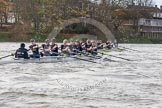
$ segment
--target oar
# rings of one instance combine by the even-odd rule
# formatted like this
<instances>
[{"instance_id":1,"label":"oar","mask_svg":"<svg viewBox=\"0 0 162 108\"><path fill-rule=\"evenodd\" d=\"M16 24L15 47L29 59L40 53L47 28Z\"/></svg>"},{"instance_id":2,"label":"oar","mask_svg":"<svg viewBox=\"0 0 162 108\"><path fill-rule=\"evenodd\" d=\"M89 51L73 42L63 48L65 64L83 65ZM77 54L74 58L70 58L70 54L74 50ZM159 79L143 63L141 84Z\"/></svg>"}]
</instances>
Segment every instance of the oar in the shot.
<instances>
[{"instance_id":1,"label":"oar","mask_svg":"<svg viewBox=\"0 0 162 108\"><path fill-rule=\"evenodd\" d=\"M94 56L87 56L86 53L85 53L81 51L77 51L80 53L88 57L99 59L100 59L102 57L100 56L96 57ZM110 59L106 58L106 61L104 58L104 61L117 62L117 61ZM100 58L97 58L99 57L100 57Z\"/></svg>"},{"instance_id":2,"label":"oar","mask_svg":"<svg viewBox=\"0 0 162 108\"><path fill-rule=\"evenodd\" d=\"M108 58L104 58L101 60L112 62L119 62Z\"/></svg>"},{"instance_id":3,"label":"oar","mask_svg":"<svg viewBox=\"0 0 162 108\"><path fill-rule=\"evenodd\" d=\"M124 47L120 47L126 49L133 51L140 52L141 52L141 51L129 48Z\"/></svg>"},{"instance_id":4,"label":"oar","mask_svg":"<svg viewBox=\"0 0 162 108\"><path fill-rule=\"evenodd\" d=\"M8 58L6 57L14 56L14 54L11 54L0 58L1 59Z\"/></svg>"},{"instance_id":5,"label":"oar","mask_svg":"<svg viewBox=\"0 0 162 108\"><path fill-rule=\"evenodd\" d=\"M117 49L118 49L122 51L122 50L126 50L127 49L117 47Z\"/></svg>"},{"instance_id":6,"label":"oar","mask_svg":"<svg viewBox=\"0 0 162 108\"><path fill-rule=\"evenodd\" d=\"M73 58L84 61L92 63L96 63L101 64L98 62L93 61L91 60L87 60L82 58L74 57L76 56L71 56L69 57Z\"/></svg>"},{"instance_id":7,"label":"oar","mask_svg":"<svg viewBox=\"0 0 162 108\"><path fill-rule=\"evenodd\" d=\"M76 51L84 55L85 56L97 59L100 59L102 57L100 56L89 56L84 52L77 50Z\"/></svg>"},{"instance_id":8,"label":"oar","mask_svg":"<svg viewBox=\"0 0 162 108\"><path fill-rule=\"evenodd\" d=\"M108 54L97 52L103 55L107 55L113 57L118 58L129 61L133 61L132 60L121 57L116 56Z\"/></svg>"},{"instance_id":9,"label":"oar","mask_svg":"<svg viewBox=\"0 0 162 108\"><path fill-rule=\"evenodd\" d=\"M71 56L70 54L70 56L66 53L62 52L63 53L69 56L69 57L73 58L84 61L92 63L96 63L101 64L99 63L94 61L81 58L75 57L77 56ZM73 53L77 54L78 53L72 52Z\"/></svg>"}]
</instances>

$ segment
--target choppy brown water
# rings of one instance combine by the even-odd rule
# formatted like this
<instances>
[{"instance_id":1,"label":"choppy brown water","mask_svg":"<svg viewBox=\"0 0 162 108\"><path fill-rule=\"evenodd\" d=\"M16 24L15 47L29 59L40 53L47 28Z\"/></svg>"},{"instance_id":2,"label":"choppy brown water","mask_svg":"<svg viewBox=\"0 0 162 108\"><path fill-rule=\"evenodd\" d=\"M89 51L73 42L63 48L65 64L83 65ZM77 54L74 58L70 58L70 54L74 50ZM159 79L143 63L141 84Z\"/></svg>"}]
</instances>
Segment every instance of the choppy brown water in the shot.
<instances>
[{"instance_id":1,"label":"choppy brown water","mask_svg":"<svg viewBox=\"0 0 162 108\"><path fill-rule=\"evenodd\" d=\"M120 62L105 62L101 64L94 64L82 61L59 63L37 64L16 64L0 65L0 107L5 108L162 108L162 55L161 57L162 49L162 45L137 45L123 44L122 46L128 47L134 49L141 51L141 52L130 51L118 52L114 52L110 54L123 57L131 59L134 61L127 61L116 59ZM20 45L16 43L0 43L0 57L10 53Z\"/></svg>"}]
</instances>

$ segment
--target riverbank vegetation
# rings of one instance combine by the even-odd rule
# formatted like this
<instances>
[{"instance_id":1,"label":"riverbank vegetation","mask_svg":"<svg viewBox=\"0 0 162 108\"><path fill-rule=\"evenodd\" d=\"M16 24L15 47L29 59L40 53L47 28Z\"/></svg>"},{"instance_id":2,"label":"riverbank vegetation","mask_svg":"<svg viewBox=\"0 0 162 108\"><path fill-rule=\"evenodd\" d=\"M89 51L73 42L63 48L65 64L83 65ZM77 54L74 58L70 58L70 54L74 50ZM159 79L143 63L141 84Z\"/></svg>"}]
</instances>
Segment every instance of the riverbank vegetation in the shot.
<instances>
[{"instance_id":1,"label":"riverbank vegetation","mask_svg":"<svg viewBox=\"0 0 162 108\"><path fill-rule=\"evenodd\" d=\"M141 38L139 34L139 29L138 22L139 18L151 18L152 16L147 8L143 11L136 8L131 8L129 7L135 4L144 4L145 8L153 7L154 3L150 0L133 0L135 1L127 0L96 0L93 2L90 0L33 0L0 0L0 41L27 41L31 38L35 38L39 41L43 41L51 32L54 28L71 18L90 18L102 23L114 34L119 42L143 43L159 43L161 40L161 38L155 38L157 39L145 37ZM104 41L106 40L105 35L96 27L85 22L82 22L77 24L73 24L66 27L56 36L58 41L61 42L65 38L70 38L78 34L88 34L96 36L100 39ZM133 21L133 25L128 29L132 32L123 32L128 31L123 25L124 22L129 20Z\"/></svg>"}]
</instances>

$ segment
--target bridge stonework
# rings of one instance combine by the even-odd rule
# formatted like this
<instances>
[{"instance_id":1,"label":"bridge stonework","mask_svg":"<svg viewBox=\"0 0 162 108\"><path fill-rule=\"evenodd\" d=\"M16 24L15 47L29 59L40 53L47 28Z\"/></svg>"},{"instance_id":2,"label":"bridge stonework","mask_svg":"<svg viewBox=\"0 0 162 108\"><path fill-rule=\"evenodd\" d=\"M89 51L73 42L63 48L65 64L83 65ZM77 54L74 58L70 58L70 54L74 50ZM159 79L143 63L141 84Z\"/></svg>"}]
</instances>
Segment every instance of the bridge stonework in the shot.
<instances>
[{"instance_id":1,"label":"bridge stonework","mask_svg":"<svg viewBox=\"0 0 162 108\"><path fill-rule=\"evenodd\" d=\"M57 25L59 26L54 27L53 31L49 34L48 38L52 38L57 36L60 32L62 30L66 27L75 23L85 23L95 26L97 28L106 36L107 40L109 40L113 42L116 40L114 36L110 30L102 23L90 18L74 18L67 20L63 22L64 23Z\"/></svg>"}]
</instances>

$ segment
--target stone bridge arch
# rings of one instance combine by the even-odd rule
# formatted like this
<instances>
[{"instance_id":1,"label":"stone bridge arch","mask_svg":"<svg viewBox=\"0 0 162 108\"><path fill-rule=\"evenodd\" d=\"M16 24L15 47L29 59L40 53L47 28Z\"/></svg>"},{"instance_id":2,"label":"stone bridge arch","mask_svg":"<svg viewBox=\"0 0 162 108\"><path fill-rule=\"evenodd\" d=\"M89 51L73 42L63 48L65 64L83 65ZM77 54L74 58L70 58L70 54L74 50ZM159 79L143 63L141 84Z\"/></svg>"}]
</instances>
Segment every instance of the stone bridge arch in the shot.
<instances>
[{"instance_id":1,"label":"stone bridge arch","mask_svg":"<svg viewBox=\"0 0 162 108\"><path fill-rule=\"evenodd\" d=\"M52 38L57 36L60 32L62 30L66 27L75 23L86 23L94 26L100 30L104 35L105 33L105 35L107 39L112 41L113 43L115 40L115 38L111 31L102 23L90 18L73 18L65 21L61 24L55 27L54 27L53 31L49 34L48 38Z\"/></svg>"}]
</instances>

